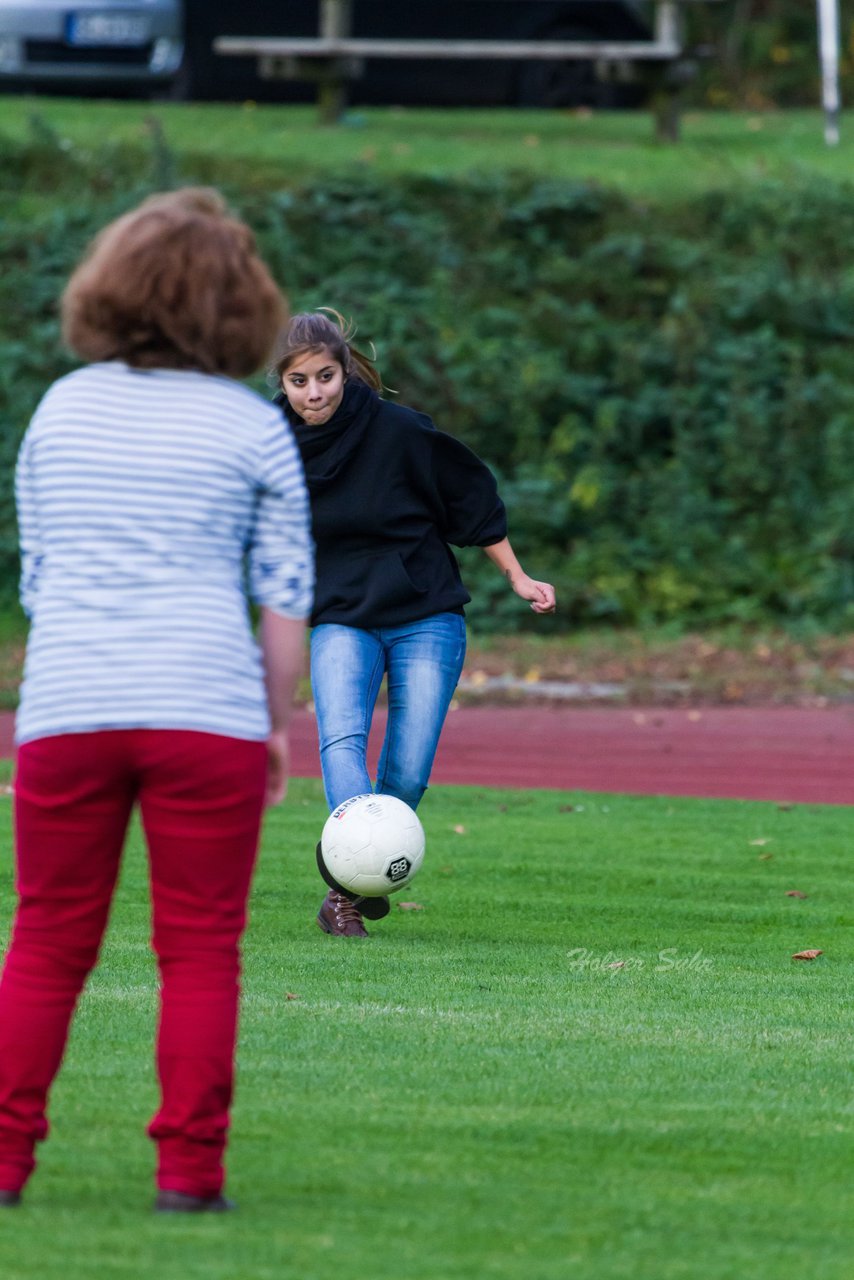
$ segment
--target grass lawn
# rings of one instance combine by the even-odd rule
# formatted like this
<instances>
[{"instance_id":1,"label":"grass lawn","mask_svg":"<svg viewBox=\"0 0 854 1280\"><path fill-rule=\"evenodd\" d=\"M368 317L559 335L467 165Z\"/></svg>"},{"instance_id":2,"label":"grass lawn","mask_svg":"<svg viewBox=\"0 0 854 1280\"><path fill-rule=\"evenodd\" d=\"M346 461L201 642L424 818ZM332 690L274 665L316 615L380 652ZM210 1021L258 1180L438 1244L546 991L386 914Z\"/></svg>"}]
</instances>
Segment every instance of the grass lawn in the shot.
<instances>
[{"instance_id":1,"label":"grass lawn","mask_svg":"<svg viewBox=\"0 0 854 1280\"><path fill-rule=\"evenodd\" d=\"M692 1280L848 1279L854 1244L851 1193L850 995L854 965L849 896L852 809L440 788L424 799L428 862L407 896L423 909L394 912L365 942L329 939L312 922L320 894L310 852L324 813L318 783L301 781L268 823L246 951L246 994L229 1186L241 1209L230 1218L164 1222L149 1215L152 1154L141 1131L156 1098L149 1059L156 994L148 951L145 873L138 834L132 838L103 963L84 1000L53 1103L54 1133L23 1207L0 1219L0 1272L5 1280L113 1280L152 1275L161 1280L443 1280ZM3 799L3 912L10 911L9 801ZM789 958L804 947L825 952L812 964Z\"/></svg>"},{"instance_id":2,"label":"grass lawn","mask_svg":"<svg viewBox=\"0 0 854 1280\"><path fill-rule=\"evenodd\" d=\"M659 201L678 200L710 188L725 188L761 177L850 176L854 154L854 132L843 120L841 145L830 149L823 143L821 115L816 111L749 113L687 112L679 146L655 142L649 113L569 111L357 108L339 126L319 126L313 107L291 105L150 103L0 95L0 138L20 139L30 134L34 115L59 135L68 149L101 150L105 144L132 144L150 150L153 120L158 122L188 177L259 187L294 183L303 177L338 170L373 170L380 174L422 173L446 175L517 170L552 177L592 180Z\"/></svg>"}]
</instances>

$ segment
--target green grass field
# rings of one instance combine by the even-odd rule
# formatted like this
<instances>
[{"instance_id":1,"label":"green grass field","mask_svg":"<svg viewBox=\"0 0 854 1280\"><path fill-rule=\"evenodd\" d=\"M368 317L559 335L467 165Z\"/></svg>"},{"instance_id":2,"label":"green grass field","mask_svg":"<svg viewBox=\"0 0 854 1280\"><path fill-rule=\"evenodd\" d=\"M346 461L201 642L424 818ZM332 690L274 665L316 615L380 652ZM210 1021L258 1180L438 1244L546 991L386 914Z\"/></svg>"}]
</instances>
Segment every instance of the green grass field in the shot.
<instances>
[{"instance_id":1,"label":"green grass field","mask_svg":"<svg viewBox=\"0 0 854 1280\"><path fill-rule=\"evenodd\" d=\"M310 852L324 812L318 783L298 782L267 828L246 949L246 989L229 1184L240 1211L224 1219L162 1220L150 1215L152 1154L142 1130L156 1100L150 1058L156 987L148 951L145 868L138 834L132 838L103 963L85 997L53 1103L53 1132L23 1207L0 1216L0 1274L7 1280L319 1280L333 1274L353 1280L764 1280L848 1280L854 1246L851 1188L850 996L854 964L849 862L854 818L850 809L439 788L423 802L429 860L406 896L423 909L396 911L367 941L328 939L312 922L320 896ZM3 916L10 910L9 802L4 798ZM789 958L804 947L825 952L811 964Z\"/></svg>"},{"instance_id":2,"label":"green grass field","mask_svg":"<svg viewBox=\"0 0 854 1280\"><path fill-rule=\"evenodd\" d=\"M17 97L0 95L0 138L20 139L30 134L34 115L60 136L66 148L88 151L123 143L150 149L152 119L160 123L166 142L193 178L253 187L292 184L313 174L360 169L384 174L421 173L448 175L513 170L553 177L591 180L658 201L678 200L711 188L726 188L759 178L803 178L812 174L849 178L854 158L854 132L845 120L839 147L825 147L819 112L718 113L689 111L684 118L682 142L675 146L654 141L650 116L642 111L626 113L514 110L354 109L339 126L321 127L312 106L240 104L180 104Z\"/></svg>"}]
</instances>

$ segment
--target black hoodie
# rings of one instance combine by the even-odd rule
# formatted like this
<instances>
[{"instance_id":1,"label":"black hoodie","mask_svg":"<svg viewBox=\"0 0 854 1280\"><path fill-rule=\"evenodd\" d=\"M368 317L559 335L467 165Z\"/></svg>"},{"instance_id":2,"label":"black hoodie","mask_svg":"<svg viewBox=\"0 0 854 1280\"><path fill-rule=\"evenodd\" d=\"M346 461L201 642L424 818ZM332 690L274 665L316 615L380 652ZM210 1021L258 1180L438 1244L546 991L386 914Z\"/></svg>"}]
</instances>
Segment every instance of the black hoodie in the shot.
<instances>
[{"instance_id":1,"label":"black hoodie","mask_svg":"<svg viewBox=\"0 0 854 1280\"><path fill-rule=\"evenodd\" d=\"M474 453L455 438L437 430L429 418L409 408L384 401L364 383L346 383L342 403L327 424L313 427L297 416L282 393L277 398L295 434L306 472L316 546L316 585L312 624L337 623L370 629L404 624L446 611L460 612L471 598L462 583L457 562L448 544L485 546L501 541L507 534L506 516L493 475Z\"/></svg>"}]
</instances>

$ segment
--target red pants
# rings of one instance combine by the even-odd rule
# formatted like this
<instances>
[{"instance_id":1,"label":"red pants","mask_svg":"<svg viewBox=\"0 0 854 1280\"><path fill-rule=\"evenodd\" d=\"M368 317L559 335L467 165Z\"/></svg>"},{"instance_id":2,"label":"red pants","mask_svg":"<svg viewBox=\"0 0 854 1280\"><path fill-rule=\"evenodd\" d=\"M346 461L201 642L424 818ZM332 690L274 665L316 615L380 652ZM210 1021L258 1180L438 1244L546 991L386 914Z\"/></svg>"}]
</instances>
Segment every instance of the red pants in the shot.
<instances>
[{"instance_id":1,"label":"red pants","mask_svg":"<svg viewBox=\"0 0 854 1280\"><path fill-rule=\"evenodd\" d=\"M34 1168L34 1143L47 1137L47 1093L60 1065L73 1012L86 977L95 964L106 923L131 810L138 801L149 851L153 916L153 944L161 975L161 1010L156 1054L162 1103L148 1130L158 1145L158 1186L197 1195L216 1194L221 1188L233 1079L240 968L239 947L260 828L266 769L266 744L201 733L166 730L116 730L43 738L20 747L15 788L18 908L0 985L0 1189L20 1190Z\"/></svg>"}]
</instances>

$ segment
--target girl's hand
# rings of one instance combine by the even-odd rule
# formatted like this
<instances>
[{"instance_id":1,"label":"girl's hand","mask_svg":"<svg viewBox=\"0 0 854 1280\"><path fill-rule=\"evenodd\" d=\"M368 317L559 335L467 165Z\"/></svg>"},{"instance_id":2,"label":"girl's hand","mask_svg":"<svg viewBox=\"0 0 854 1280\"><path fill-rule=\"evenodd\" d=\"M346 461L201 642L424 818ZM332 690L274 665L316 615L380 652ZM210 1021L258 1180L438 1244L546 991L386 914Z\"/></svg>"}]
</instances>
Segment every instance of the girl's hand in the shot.
<instances>
[{"instance_id":1,"label":"girl's hand","mask_svg":"<svg viewBox=\"0 0 854 1280\"><path fill-rule=\"evenodd\" d=\"M553 613L556 607L555 590L551 584L534 580L524 573L507 537L498 542L486 545L483 549L488 558L493 562L509 583L516 594L531 603L532 610L539 615Z\"/></svg>"},{"instance_id":2,"label":"girl's hand","mask_svg":"<svg viewBox=\"0 0 854 1280\"><path fill-rule=\"evenodd\" d=\"M510 579L511 586L515 593L523 599L530 601L532 610L538 614L545 614L554 613L556 608L555 588L550 584L531 579L527 574L520 574Z\"/></svg>"}]
</instances>

